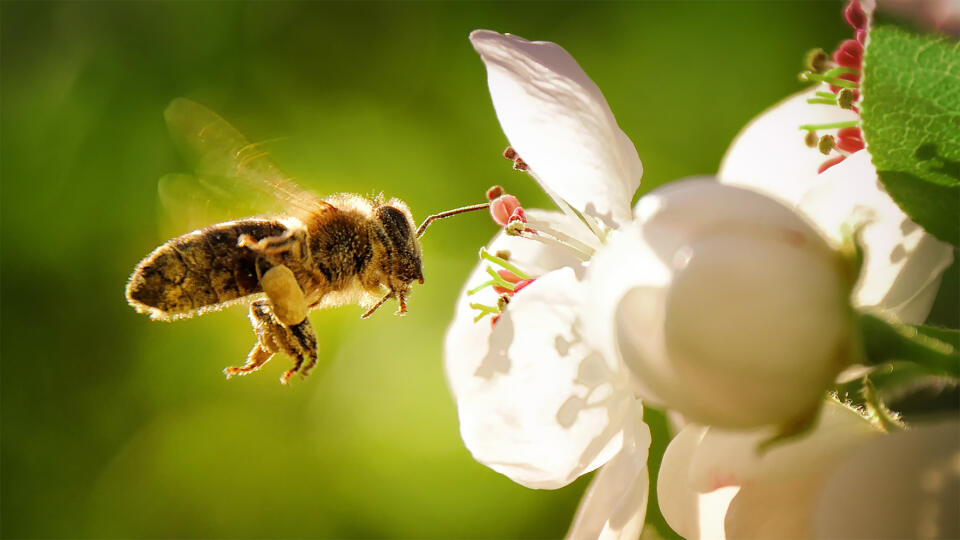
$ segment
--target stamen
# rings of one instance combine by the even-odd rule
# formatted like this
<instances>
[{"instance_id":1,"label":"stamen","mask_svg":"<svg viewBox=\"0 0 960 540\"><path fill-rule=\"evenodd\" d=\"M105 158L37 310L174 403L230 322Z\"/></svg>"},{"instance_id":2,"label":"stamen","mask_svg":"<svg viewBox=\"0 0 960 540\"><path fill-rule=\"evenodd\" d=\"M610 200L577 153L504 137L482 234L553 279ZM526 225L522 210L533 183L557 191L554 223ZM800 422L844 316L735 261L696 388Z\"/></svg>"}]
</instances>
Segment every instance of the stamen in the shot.
<instances>
[{"instance_id":1,"label":"stamen","mask_svg":"<svg viewBox=\"0 0 960 540\"><path fill-rule=\"evenodd\" d=\"M818 174L822 173L826 170L835 165L843 161L848 156L844 155L839 155L826 161L822 163L818 169Z\"/></svg>"},{"instance_id":2,"label":"stamen","mask_svg":"<svg viewBox=\"0 0 960 540\"><path fill-rule=\"evenodd\" d=\"M473 309L480 311L478 315L474 317L473 321L476 322L483 318L485 316L489 314L493 314L495 315L500 313L500 311L497 307L489 306L483 304L477 303L470 303L469 306Z\"/></svg>"},{"instance_id":3,"label":"stamen","mask_svg":"<svg viewBox=\"0 0 960 540\"><path fill-rule=\"evenodd\" d=\"M490 202L490 214L495 223L501 226L507 226L512 215L521 206L519 201L515 196L507 194L503 194Z\"/></svg>"},{"instance_id":4,"label":"stamen","mask_svg":"<svg viewBox=\"0 0 960 540\"><path fill-rule=\"evenodd\" d=\"M858 88L858 84L859 78L855 76L857 72L851 68L843 67L839 67L822 74L806 71L800 74L799 78L801 82L812 82L825 83L842 88ZM849 70L847 72L832 74L838 70Z\"/></svg>"},{"instance_id":5,"label":"stamen","mask_svg":"<svg viewBox=\"0 0 960 540\"><path fill-rule=\"evenodd\" d=\"M483 283L472 289L468 290L466 294L469 296L471 296L484 289L488 287L496 284L496 281L490 280Z\"/></svg>"},{"instance_id":6,"label":"stamen","mask_svg":"<svg viewBox=\"0 0 960 540\"><path fill-rule=\"evenodd\" d=\"M815 131L808 131L804 139L805 145L811 148L815 148L818 143L818 139L817 135Z\"/></svg>"},{"instance_id":7,"label":"stamen","mask_svg":"<svg viewBox=\"0 0 960 540\"><path fill-rule=\"evenodd\" d=\"M844 128L855 127L859 126L859 120L848 121L822 124L807 124L799 126L799 129L808 131L812 131L828 129Z\"/></svg>"},{"instance_id":8,"label":"stamen","mask_svg":"<svg viewBox=\"0 0 960 540\"><path fill-rule=\"evenodd\" d=\"M821 48L817 48L809 51L806 56L804 64L808 70L818 73L821 73L829 67L829 57L825 51Z\"/></svg>"},{"instance_id":9,"label":"stamen","mask_svg":"<svg viewBox=\"0 0 960 540\"><path fill-rule=\"evenodd\" d=\"M831 150L835 147L835 138L831 135L828 134L823 136L819 139L817 147L820 152L825 155L829 155Z\"/></svg>"},{"instance_id":10,"label":"stamen","mask_svg":"<svg viewBox=\"0 0 960 540\"><path fill-rule=\"evenodd\" d=\"M494 200L500 197L504 192L502 187L498 185L494 185L487 190L486 195L487 200L492 202Z\"/></svg>"},{"instance_id":11,"label":"stamen","mask_svg":"<svg viewBox=\"0 0 960 540\"><path fill-rule=\"evenodd\" d=\"M557 246L570 250L579 259L585 262L590 260L592 252L588 253L581 250L572 245L566 243L548 234L544 234L541 230L536 234L532 234L524 230L519 230L515 235L520 237L539 241L545 244Z\"/></svg>"},{"instance_id":12,"label":"stamen","mask_svg":"<svg viewBox=\"0 0 960 540\"><path fill-rule=\"evenodd\" d=\"M494 285L502 288L509 291L513 291L515 287L513 283L506 281L499 273L488 266L485 270L493 279Z\"/></svg>"},{"instance_id":13,"label":"stamen","mask_svg":"<svg viewBox=\"0 0 960 540\"><path fill-rule=\"evenodd\" d=\"M536 226L536 230L550 235L586 253L594 254L595 249L580 241L550 226L548 223L537 220L529 220L532 225Z\"/></svg>"},{"instance_id":14,"label":"stamen","mask_svg":"<svg viewBox=\"0 0 960 540\"><path fill-rule=\"evenodd\" d=\"M844 16L847 22L856 30L865 30L868 18L858 0L852 0L846 7L844 10Z\"/></svg>"},{"instance_id":15,"label":"stamen","mask_svg":"<svg viewBox=\"0 0 960 540\"><path fill-rule=\"evenodd\" d=\"M522 279L532 279L532 276L531 276L506 260L498 256L490 254L485 248L481 248L479 254L480 258L491 262L511 272Z\"/></svg>"},{"instance_id":16,"label":"stamen","mask_svg":"<svg viewBox=\"0 0 960 540\"><path fill-rule=\"evenodd\" d=\"M847 88L843 88L837 95L836 98L836 102L838 106L844 109L852 109L855 98L855 92Z\"/></svg>"}]
</instances>

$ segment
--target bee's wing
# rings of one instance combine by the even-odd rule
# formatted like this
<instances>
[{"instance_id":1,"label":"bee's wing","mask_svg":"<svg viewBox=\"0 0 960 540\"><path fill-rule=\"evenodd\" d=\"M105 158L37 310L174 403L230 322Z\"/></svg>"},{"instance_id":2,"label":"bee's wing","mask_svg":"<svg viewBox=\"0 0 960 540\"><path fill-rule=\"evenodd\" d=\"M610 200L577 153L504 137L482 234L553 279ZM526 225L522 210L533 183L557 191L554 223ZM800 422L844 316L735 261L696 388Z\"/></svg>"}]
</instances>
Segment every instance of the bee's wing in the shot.
<instances>
[{"instance_id":1,"label":"bee's wing","mask_svg":"<svg viewBox=\"0 0 960 540\"><path fill-rule=\"evenodd\" d=\"M161 199L168 208L176 208L178 213L187 215L187 219L193 220L204 216L215 221L265 213L287 213L299 215L315 211L324 204L313 194L299 187L276 167L262 148L251 142L220 116L200 104L184 98L177 98L165 110L165 119L173 140L194 171L194 175L169 175L162 178L159 187Z\"/></svg>"}]
</instances>

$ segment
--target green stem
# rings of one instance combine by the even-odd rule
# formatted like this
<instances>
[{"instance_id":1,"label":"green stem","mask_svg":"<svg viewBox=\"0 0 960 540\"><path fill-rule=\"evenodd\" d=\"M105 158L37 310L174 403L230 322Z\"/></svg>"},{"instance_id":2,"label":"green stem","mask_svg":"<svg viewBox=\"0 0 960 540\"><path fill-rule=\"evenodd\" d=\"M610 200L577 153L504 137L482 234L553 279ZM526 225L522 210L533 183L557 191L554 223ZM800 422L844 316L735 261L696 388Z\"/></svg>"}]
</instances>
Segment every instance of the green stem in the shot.
<instances>
[{"instance_id":1,"label":"green stem","mask_svg":"<svg viewBox=\"0 0 960 540\"><path fill-rule=\"evenodd\" d=\"M531 279L531 277L514 265L503 259L489 253L483 248L480 249L480 257L496 264L510 271L522 279Z\"/></svg>"},{"instance_id":2,"label":"green stem","mask_svg":"<svg viewBox=\"0 0 960 540\"><path fill-rule=\"evenodd\" d=\"M515 286L511 283L502 278L498 273L488 266L485 271L492 277L495 284L499 286L508 290L513 291Z\"/></svg>"},{"instance_id":3,"label":"green stem","mask_svg":"<svg viewBox=\"0 0 960 540\"><path fill-rule=\"evenodd\" d=\"M799 126L799 129L807 131L814 131L826 129L830 129L852 127L857 127L859 124L859 120L848 121L822 124L807 124Z\"/></svg>"},{"instance_id":4,"label":"green stem","mask_svg":"<svg viewBox=\"0 0 960 540\"><path fill-rule=\"evenodd\" d=\"M466 294L469 296L473 295L487 287L494 285L497 282L494 280L490 280L483 283L472 289L468 290Z\"/></svg>"}]
</instances>

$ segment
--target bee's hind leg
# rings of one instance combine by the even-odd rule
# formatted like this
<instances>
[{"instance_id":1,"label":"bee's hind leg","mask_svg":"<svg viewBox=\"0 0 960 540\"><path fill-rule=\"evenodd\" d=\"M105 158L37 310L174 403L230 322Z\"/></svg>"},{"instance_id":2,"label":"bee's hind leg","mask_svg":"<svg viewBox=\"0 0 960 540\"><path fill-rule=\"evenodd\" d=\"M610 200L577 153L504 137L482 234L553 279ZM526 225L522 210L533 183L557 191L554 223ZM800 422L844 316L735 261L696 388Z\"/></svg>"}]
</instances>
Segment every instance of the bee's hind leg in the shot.
<instances>
[{"instance_id":1,"label":"bee's hind leg","mask_svg":"<svg viewBox=\"0 0 960 540\"><path fill-rule=\"evenodd\" d=\"M267 300L257 300L250 305L250 319L257 337L258 341L249 356L246 364L241 367L231 367L224 370L228 378L237 375L244 375L257 370L276 353L284 353L294 359L294 366L281 376L281 382L286 384L293 375L299 371L304 377L317 361L317 340L309 320L305 318L300 323L288 326L283 324L274 314L270 304ZM306 365L302 371L299 370L306 360Z\"/></svg>"}]
</instances>

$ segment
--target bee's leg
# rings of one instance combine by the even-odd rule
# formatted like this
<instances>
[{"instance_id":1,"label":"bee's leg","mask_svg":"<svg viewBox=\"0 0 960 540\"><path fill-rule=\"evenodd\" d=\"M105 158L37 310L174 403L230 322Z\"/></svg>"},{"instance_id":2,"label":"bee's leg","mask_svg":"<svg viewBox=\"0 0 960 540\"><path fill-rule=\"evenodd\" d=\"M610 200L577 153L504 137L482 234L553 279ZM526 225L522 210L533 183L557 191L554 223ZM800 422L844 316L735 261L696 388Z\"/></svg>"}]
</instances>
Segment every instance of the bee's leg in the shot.
<instances>
[{"instance_id":1,"label":"bee's leg","mask_svg":"<svg viewBox=\"0 0 960 540\"><path fill-rule=\"evenodd\" d=\"M305 359L306 365L300 373L304 378L317 362L318 355L317 350L317 339L309 320L305 319L301 323L289 327L283 326L285 332L279 336L275 336L275 340L279 341L285 353L294 358L294 366L281 376L281 382L286 384L292 376L299 371Z\"/></svg>"},{"instance_id":2,"label":"bee's leg","mask_svg":"<svg viewBox=\"0 0 960 540\"><path fill-rule=\"evenodd\" d=\"M238 247L242 247L247 248L262 256L268 256L280 254L293 250L298 245L302 246L305 245L305 232L300 229L291 229L279 235L272 236L257 240L251 234L243 234L238 237Z\"/></svg>"},{"instance_id":3,"label":"bee's leg","mask_svg":"<svg viewBox=\"0 0 960 540\"><path fill-rule=\"evenodd\" d=\"M288 326L279 321L267 300L259 300L252 303L250 309L250 318L258 340L245 365L241 367L232 367L224 370L228 378L234 375L245 375L258 369L276 353L285 353L294 359L294 367L282 374L281 381L286 384L306 360L307 364L302 373L304 375L317 361L317 340L309 320L305 319L298 324Z\"/></svg>"},{"instance_id":4,"label":"bee's leg","mask_svg":"<svg viewBox=\"0 0 960 540\"><path fill-rule=\"evenodd\" d=\"M274 352L265 349L262 344L258 341L250 352L244 365L239 367L226 367L223 371L227 379L237 375L246 375L257 370L273 356Z\"/></svg>"}]
</instances>

